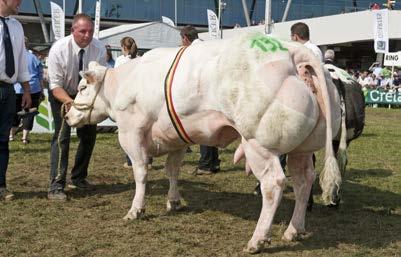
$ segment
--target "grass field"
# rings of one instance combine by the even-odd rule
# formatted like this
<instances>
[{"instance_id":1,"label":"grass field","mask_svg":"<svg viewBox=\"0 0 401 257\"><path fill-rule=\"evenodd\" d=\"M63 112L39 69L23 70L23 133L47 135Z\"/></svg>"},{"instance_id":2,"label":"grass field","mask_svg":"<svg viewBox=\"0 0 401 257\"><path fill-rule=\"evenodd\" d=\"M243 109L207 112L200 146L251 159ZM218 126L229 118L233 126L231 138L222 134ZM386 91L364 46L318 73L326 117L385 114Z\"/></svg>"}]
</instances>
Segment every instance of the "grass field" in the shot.
<instances>
[{"instance_id":1,"label":"grass field","mask_svg":"<svg viewBox=\"0 0 401 257\"><path fill-rule=\"evenodd\" d=\"M122 219L130 207L134 190L132 171L123 168L124 157L114 134L99 134L93 158L90 165L89 178L96 186L95 191L66 191L71 199L65 203L50 202L46 199L48 183L50 135L32 135L31 144L24 146L18 141L12 142L8 179L9 188L14 191L17 199L8 203L0 203L0 256L169 256L247 256L242 250L253 233L261 207L261 199L252 194L255 183L255 177L247 177L243 171L243 164L234 166L232 162L234 146L221 151L222 171L216 175L195 177L189 174L195 168L198 157L198 149L193 147L194 153L187 154L180 177L180 190L187 206L185 210L174 215L168 215L165 210L166 195L168 184L163 167L164 158L155 158L155 168L149 172L146 213L146 219L127 222ZM362 137L352 143L349 152L349 163L343 186L341 206L337 209L323 207L318 188L314 191L315 203L313 211L307 214L306 223L307 234L297 242L290 243L281 241L281 237L291 217L294 204L294 196L289 182L280 206L276 214L272 232L272 243L258 256L401 256L401 109L367 109L366 126ZM320 152L317 172L321 169L322 156ZM77 141L73 141L71 153L75 153ZM71 154L70 165L73 159Z\"/></svg>"}]
</instances>

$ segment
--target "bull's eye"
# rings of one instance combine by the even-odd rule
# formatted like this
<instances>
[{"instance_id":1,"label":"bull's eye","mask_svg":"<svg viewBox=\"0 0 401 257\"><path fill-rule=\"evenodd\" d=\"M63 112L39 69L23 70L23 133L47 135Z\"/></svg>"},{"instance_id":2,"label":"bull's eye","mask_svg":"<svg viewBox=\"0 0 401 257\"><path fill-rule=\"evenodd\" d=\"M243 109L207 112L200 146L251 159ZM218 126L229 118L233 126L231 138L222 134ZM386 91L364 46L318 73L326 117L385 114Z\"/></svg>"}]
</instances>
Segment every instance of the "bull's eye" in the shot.
<instances>
[{"instance_id":1,"label":"bull's eye","mask_svg":"<svg viewBox=\"0 0 401 257\"><path fill-rule=\"evenodd\" d=\"M79 94L80 93L88 87L85 85L80 85L78 89L79 90Z\"/></svg>"}]
</instances>

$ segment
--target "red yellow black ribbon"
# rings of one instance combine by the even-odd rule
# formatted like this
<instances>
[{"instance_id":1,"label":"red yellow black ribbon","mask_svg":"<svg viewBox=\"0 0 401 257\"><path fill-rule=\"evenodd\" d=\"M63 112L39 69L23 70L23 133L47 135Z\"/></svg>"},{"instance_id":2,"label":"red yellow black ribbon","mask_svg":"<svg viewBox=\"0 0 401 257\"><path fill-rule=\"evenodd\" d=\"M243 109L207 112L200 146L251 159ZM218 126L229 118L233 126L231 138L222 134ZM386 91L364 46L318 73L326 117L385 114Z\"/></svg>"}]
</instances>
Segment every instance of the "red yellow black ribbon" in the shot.
<instances>
[{"instance_id":1,"label":"red yellow black ribbon","mask_svg":"<svg viewBox=\"0 0 401 257\"><path fill-rule=\"evenodd\" d=\"M176 113L172 99L172 86L175 73L176 70L181 57L186 49L188 47L181 47L178 52L167 74L165 81L165 95L167 110L173 125L177 133L182 140L186 143L194 143L190 138L186 132L183 126L177 113Z\"/></svg>"}]
</instances>

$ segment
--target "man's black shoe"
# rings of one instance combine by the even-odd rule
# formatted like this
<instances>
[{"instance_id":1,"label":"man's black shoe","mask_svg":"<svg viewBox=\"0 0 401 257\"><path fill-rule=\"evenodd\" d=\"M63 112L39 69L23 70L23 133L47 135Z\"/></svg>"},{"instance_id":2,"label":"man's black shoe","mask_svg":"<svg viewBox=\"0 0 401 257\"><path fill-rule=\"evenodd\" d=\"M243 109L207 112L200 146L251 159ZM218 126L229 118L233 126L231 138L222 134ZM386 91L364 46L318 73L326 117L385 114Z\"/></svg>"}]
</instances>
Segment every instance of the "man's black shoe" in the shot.
<instances>
[{"instance_id":1,"label":"man's black shoe","mask_svg":"<svg viewBox=\"0 0 401 257\"><path fill-rule=\"evenodd\" d=\"M60 201L66 201L67 199L67 197L63 190L64 189L55 189L57 190L53 190L48 193L48 196L47 196L49 200Z\"/></svg>"},{"instance_id":2,"label":"man's black shoe","mask_svg":"<svg viewBox=\"0 0 401 257\"><path fill-rule=\"evenodd\" d=\"M94 187L93 185L86 180L82 180L74 182L73 182L70 184L68 184L68 187L74 189L93 189Z\"/></svg>"}]
</instances>

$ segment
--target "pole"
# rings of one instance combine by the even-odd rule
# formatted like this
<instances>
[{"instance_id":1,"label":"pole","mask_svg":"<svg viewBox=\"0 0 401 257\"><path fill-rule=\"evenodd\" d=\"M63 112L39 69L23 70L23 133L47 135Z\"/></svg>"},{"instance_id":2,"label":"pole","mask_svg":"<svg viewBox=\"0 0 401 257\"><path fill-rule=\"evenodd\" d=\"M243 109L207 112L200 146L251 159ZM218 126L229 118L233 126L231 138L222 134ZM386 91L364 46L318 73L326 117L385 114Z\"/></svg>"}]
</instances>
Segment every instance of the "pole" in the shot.
<instances>
[{"instance_id":1,"label":"pole","mask_svg":"<svg viewBox=\"0 0 401 257\"><path fill-rule=\"evenodd\" d=\"M66 13L65 0L63 0L63 9L65 15Z\"/></svg>"},{"instance_id":2,"label":"pole","mask_svg":"<svg viewBox=\"0 0 401 257\"><path fill-rule=\"evenodd\" d=\"M251 24L249 14L247 5L246 0L242 0L242 3L244 14L246 21L248 27L252 25Z\"/></svg>"},{"instance_id":3,"label":"pole","mask_svg":"<svg viewBox=\"0 0 401 257\"><path fill-rule=\"evenodd\" d=\"M40 20L42 30L44 38L46 43L50 43L49 36L45 20L43 16L43 14L41 6L40 1L36 0L32 1L34 2L35 8Z\"/></svg>"},{"instance_id":4,"label":"pole","mask_svg":"<svg viewBox=\"0 0 401 257\"><path fill-rule=\"evenodd\" d=\"M285 11L282 18L282 22L285 22L287 20L288 14L291 4L292 0L288 0L286 6Z\"/></svg>"},{"instance_id":5,"label":"pole","mask_svg":"<svg viewBox=\"0 0 401 257\"><path fill-rule=\"evenodd\" d=\"M271 0L266 0L265 3L265 32L266 34L270 34L272 31L272 27L271 10Z\"/></svg>"},{"instance_id":6,"label":"pole","mask_svg":"<svg viewBox=\"0 0 401 257\"><path fill-rule=\"evenodd\" d=\"M82 1L84 0L79 0L78 13L82 13Z\"/></svg>"},{"instance_id":7,"label":"pole","mask_svg":"<svg viewBox=\"0 0 401 257\"><path fill-rule=\"evenodd\" d=\"M177 0L175 0L175 26L177 26Z\"/></svg>"},{"instance_id":8,"label":"pole","mask_svg":"<svg viewBox=\"0 0 401 257\"><path fill-rule=\"evenodd\" d=\"M222 30L221 27L222 29L221 20L221 4L222 4L221 0L219 0L218 13L219 26L220 38L224 37L223 36L222 34Z\"/></svg>"}]
</instances>

